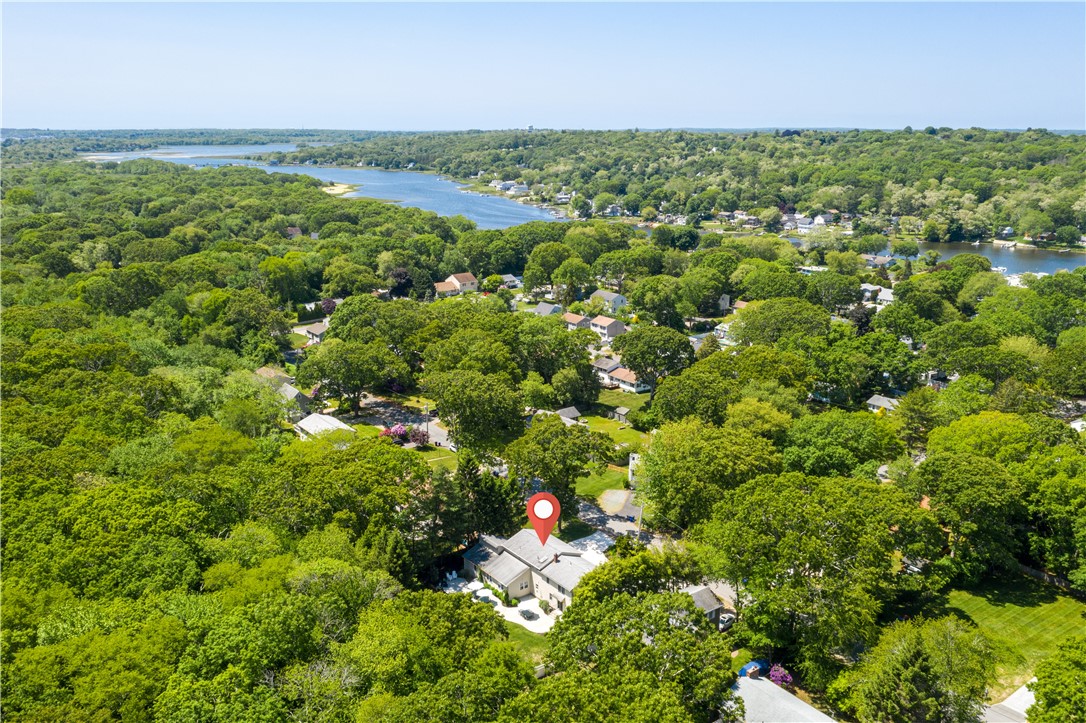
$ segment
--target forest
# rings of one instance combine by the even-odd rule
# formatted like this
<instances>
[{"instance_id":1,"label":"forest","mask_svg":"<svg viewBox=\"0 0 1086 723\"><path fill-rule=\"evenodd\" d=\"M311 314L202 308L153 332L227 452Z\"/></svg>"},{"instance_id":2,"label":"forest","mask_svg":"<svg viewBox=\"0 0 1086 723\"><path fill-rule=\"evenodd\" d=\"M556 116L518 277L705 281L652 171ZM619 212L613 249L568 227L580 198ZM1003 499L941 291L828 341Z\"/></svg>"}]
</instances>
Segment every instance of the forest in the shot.
<instances>
[{"instance_id":1,"label":"forest","mask_svg":"<svg viewBox=\"0 0 1086 723\"><path fill-rule=\"evenodd\" d=\"M742 707L731 691L735 650L785 665L801 689L834 715L858 721L975 719L998 678L999 646L946 608L946 596L1035 568L1086 594L1086 440L1070 426L1086 393L1086 266L1011 286L982 256L907 253L890 267L870 267L861 256L880 234L815 234L799 247L774 234L734 236L660 225L650 234L599 219L479 231L471 221L363 199L331 198L316 179L238 167L195 169L147 159L113 163L35 161L37 152L86 146L37 139L4 170L0 275L3 479L2 709L12 721L742 721ZM937 129L934 133L644 134L530 133L375 136L358 144L301 149L293 160L406 162L465 177L484 170L643 204L781 205L901 213L999 224L1024 209L1084 228L1082 137ZM531 649L486 605L435 588L479 534L509 535L525 525L522 482L535 479L561 499L566 524L575 525L579 482L633 452L641 454L639 485L651 526L672 541L661 549L623 540L608 562L586 576L556 627ZM603 312L594 289L615 288L631 300L615 350L651 388L628 419L650 441L622 443L605 433L524 412L601 404L590 331L524 312L500 275L521 275L529 298L551 297L585 316ZM298 440L281 397L252 372L277 365L347 421L373 397L429 399L460 449L446 468L374 431ZM1039 665L1035 721L1063 721L1082 706L1084 641L1076 637ZM722 580L735 590L738 621L726 634L709 625L680 586ZM300 350L291 332L306 302L335 300L324 341ZM434 284L459 271L476 275L482 292L436 300ZM863 283L893 289L893 303L865 305ZM900 399L885 415L864 408L873 393ZM742 311L721 317L721 294L747 302ZM728 331L703 337L696 352L689 337L723 323Z\"/></svg>"}]
</instances>

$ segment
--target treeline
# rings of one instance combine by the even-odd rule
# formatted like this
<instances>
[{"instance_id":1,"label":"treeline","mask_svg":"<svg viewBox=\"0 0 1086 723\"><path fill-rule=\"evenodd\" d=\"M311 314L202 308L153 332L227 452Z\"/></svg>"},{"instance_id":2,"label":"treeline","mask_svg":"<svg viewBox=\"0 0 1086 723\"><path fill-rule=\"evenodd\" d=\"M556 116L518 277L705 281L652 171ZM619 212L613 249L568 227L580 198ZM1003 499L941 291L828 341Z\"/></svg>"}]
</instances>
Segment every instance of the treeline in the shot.
<instances>
[{"instance_id":1,"label":"treeline","mask_svg":"<svg viewBox=\"0 0 1086 723\"><path fill-rule=\"evenodd\" d=\"M1018 132L971 129L928 128L923 131L803 131L792 135L764 132L725 133L682 131L505 131L382 135L360 142L268 155L274 160L435 170L460 179L496 177L526 183L540 200L553 201L560 190L575 192L574 205L583 215L617 202L629 214L666 212L703 220L720 211L773 209L782 213L800 211L811 215L832 211L870 216L878 228L888 226L890 216L905 217L905 225L931 223L923 232L931 241L957 241L991 237L999 227L1013 226L1018 234L1038 235L1069 227L1086 233L1086 205L1082 202L1086 181L1086 135L1059 135L1040 130Z\"/></svg>"},{"instance_id":2,"label":"treeline","mask_svg":"<svg viewBox=\"0 0 1086 723\"><path fill-rule=\"evenodd\" d=\"M36 161L52 161L76 158L79 153L96 152L118 152L150 149L165 145L260 145L272 143L305 143L324 142L333 143L356 142L380 135L380 132L303 129L196 129L174 130L101 130L93 131L38 129L3 129L0 133L3 139L1 150L5 166Z\"/></svg>"},{"instance_id":3,"label":"treeline","mask_svg":"<svg viewBox=\"0 0 1086 723\"><path fill-rule=\"evenodd\" d=\"M16 720L150 719L165 720L604 721L706 721L741 717L729 692L732 648L737 644L784 662L839 710L864 721L887 718L878 693L905 653L936 696L963 717L976 711L990 677L984 643L952 623L890 625L903 610L927 610L941 590L1028 562L1086 587L1086 449L1064 420L1067 397L1086 395L1086 269L1008 286L981 256L912 259L872 271L857 256L865 240L815 234L801 250L772 235L735 239L664 227L648 238L606 223L535 223L500 231L479 231L468 221L370 201L331 198L315 179L243 168L192 169L150 160L117 164L48 164L6 170L3 203L1 440L4 450L2 664L4 716ZM591 406L600 391L586 351L591 332L567 330L562 320L514 312L496 274L523 274L531 292L551 291L576 310L602 311L586 294L606 282L630 297L632 330L615 343L626 364L654 386L653 401L631 421L656 432L643 452L640 483L658 526L682 536L684 548L653 553L625 544L578 588L574 603L546 639L551 676L539 682L493 612L468 598L429 591L460 548L481 533L510 534L524 523L520 478L538 478L573 511L577 479L624 454L606 435L544 416L526 428L524 407ZM284 424L281 398L251 371L282 359L298 302L342 296L324 342L298 359L296 378L348 418L364 394L419 390L430 398L461 449L455 473L433 468L418 453L360 433L300 442ZM705 578L731 582L742 612L730 636L720 635L676 588ZM728 322L726 350L710 335L695 355L685 323L692 315L717 315L723 292L752 302ZM433 302L433 282L469 270L492 292ZM891 274L897 299L877 313L859 302L863 281L887 284ZM874 391L903 396L888 416L861 410ZM933 370L960 376L938 392L924 384ZM510 465L509 479L492 475L485 461L498 455ZM828 267L805 276L798 267L813 262Z\"/></svg>"}]
</instances>

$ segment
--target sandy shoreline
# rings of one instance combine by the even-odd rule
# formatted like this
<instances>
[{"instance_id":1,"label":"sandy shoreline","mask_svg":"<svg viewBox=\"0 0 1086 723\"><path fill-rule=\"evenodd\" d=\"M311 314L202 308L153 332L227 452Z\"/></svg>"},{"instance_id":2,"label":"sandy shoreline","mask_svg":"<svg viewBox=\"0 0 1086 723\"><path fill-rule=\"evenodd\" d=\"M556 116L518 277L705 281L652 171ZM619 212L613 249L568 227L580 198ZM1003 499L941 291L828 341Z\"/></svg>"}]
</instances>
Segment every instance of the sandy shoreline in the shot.
<instances>
[{"instance_id":1,"label":"sandy shoreline","mask_svg":"<svg viewBox=\"0 0 1086 723\"><path fill-rule=\"evenodd\" d=\"M334 183L330 185L322 188L323 191L332 195L343 195L356 189L355 185L343 183Z\"/></svg>"}]
</instances>

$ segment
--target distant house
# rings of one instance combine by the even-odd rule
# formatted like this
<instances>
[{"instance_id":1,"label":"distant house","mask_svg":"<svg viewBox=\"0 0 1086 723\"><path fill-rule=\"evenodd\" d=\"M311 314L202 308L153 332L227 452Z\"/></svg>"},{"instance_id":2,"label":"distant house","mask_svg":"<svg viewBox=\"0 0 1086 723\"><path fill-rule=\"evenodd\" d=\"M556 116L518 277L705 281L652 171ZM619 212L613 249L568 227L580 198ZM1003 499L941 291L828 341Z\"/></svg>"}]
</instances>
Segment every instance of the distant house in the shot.
<instances>
[{"instance_id":1,"label":"distant house","mask_svg":"<svg viewBox=\"0 0 1086 723\"><path fill-rule=\"evenodd\" d=\"M266 366L263 366L255 370L254 374L277 387L281 385L292 381L290 377L281 370Z\"/></svg>"},{"instance_id":2,"label":"distant house","mask_svg":"<svg viewBox=\"0 0 1086 723\"><path fill-rule=\"evenodd\" d=\"M708 619L715 627L719 624L721 614L724 610L724 606L710 588L704 585L688 585L678 591L687 594L694 600L695 605L705 613Z\"/></svg>"},{"instance_id":3,"label":"distant house","mask_svg":"<svg viewBox=\"0 0 1086 723\"><path fill-rule=\"evenodd\" d=\"M311 399L289 383L284 383L279 387L277 391L281 398L283 398L287 408L287 417L293 422L300 420L308 411Z\"/></svg>"},{"instance_id":4,"label":"distant house","mask_svg":"<svg viewBox=\"0 0 1086 723\"><path fill-rule=\"evenodd\" d=\"M796 219L796 231L801 234L805 234L808 233L814 229L816 224L812 218L802 217Z\"/></svg>"},{"instance_id":5,"label":"distant house","mask_svg":"<svg viewBox=\"0 0 1086 723\"><path fill-rule=\"evenodd\" d=\"M624 367L620 367L613 370L608 374L608 378L612 386L616 386L624 392L633 393L641 393L649 391L652 388L647 384L641 381L634 372Z\"/></svg>"},{"instance_id":6,"label":"distant house","mask_svg":"<svg viewBox=\"0 0 1086 723\"><path fill-rule=\"evenodd\" d=\"M555 202L559 204L565 204L570 202L572 197L571 193L565 192L558 192L555 197Z\"/></svg>"},{"instance_id":7,"label":"distant house","mask_svg":"<svg viewBox=\"0 0 1086 723\"><path fill-rule=\"evenodd\" d=\"M815 225L820 226L831 225L833 222L833 216L827 213L825 214L821 214L817 216L813 219Z\"/></svg>"},{"instance_id":8,"label":"distant house","mask_svg":"<svg viewBox=\"0 0 1086 723\"><path fill-rule=\"evenodd\" d=\"M744 719L749 723L833 723L833 719L766 678L741 676L731 688L743 702L745 713Z\"/></svg>"},{"instance_id":9,"label":"distant house","mask_svg":"<svg viewBox=\"0 0 1086 723\"><path fill-rule=\"evenodd\" d=\"M1072 429L1081 434L1081 433L1086 432L1086 417L1081 417L1077 419L1070 422L1070 425Z\"/></svg>"},{"instance_id":10,"label":"distant house","mask_svg":"<svg viewBox=\"0 0 1086 723\"><path fill-rule=\"evenodd\" d=\"M563 313L563 319L566 323L568 330L583 329L590 328L590 320L588 317L570 312Z\"/></svg>"},{"instance_id":11,"label":"distant house","mask_svg":"<svg viewBox=\"0 0 1086 723\"><path fill-rule=\"evenodd\" d=\"M610 204L601 212L603 216L613 217L617 217L622 215L622 207L617 204Z\"/></svg>"},{"instance_id":12,"label":"distant house","mask_svg":"<svg viewBox=\"0 0 1086 723\"><path fill-rule=\"evenodd\" d=\"M322 321L307 325L294 328L295 333L300 333L307 337L309 343L320 343L328 329L328 325Z\"/></svg>"},{"instance_id":13,"label":"distant house","mask_svg":"<svg viewBox=\"0 0 1086 723\"><path fill-rule=\"evenodd\" d=\"M720 313L726 312L731 306L731 298L729 294L723 293L719 298L717 302L717 307Z\"/></svg>"},{"instance_id":14,"label":"distant house","mask_svg":"<svg viewBox=\"0 0 1086 723\"><path fill-rule=\"evenodd\" d=\"M732 307L736 310L740 310L744 309L748 306L748 302L742 300L738 300L733 302Z\"/></svg>"},{"instance_id":15,"label":"distant house","mask_svg":"<svg viewBox=\"0 0 1086 723\"><path fill-rule=\"evenodd\" d=\"M457 290L457 293L461 293L478 291L478 282L475 276L470 273L459 273L448 276L445 281L454 285Z\"/></svg>"},{"instance_id":16,"label":"distant house","mask_svg":"<svg viewBox=\"0 0 1086 723\"><path fill-rule=\"evenodd\" d=\"M286 234L289 239L294 239L298 237L303 235L302 230L298 227L292 227L286 227Z\"/></svg>"},{"instance_id":17,"label":"distant house","mask_svg":"<svg viewBox=\"0 0 1086 723\"><path fill-rule=\"evenodd\" d=\"M559 305L546 302L540 302L537 306L530 310L530 312L539 316L548 316L560 314L562 313L562 307Z\"/></svg>"},{"instance_id":18,"label":"distant house","mask_svg":"<svg viewBox=\"0 0 1086 723\"><path fill-rule=\"evenodd\" d=\"M523 287L522 278L511 274L504 274L501 276L502 280L502 285L509 289L517 289Z\"/></svg>"},{"instance_id":19,"label":"distant house","mask_svg":"<svg viewBox=\"0 0 1086 723\"><path fill-rule=\"evenodd\" d=\"M1014 231L1013 227L1008 226L1001 229L997 232L997 237L1001 239L1008 239L1014 237Z\"/></svg>"},{"instance_id":20,"label":"distant house","mask_svg":"<svg viewBox=\"0 0 1086 723\"><path fill-rule=\"evenodd\" d=\"M545 545L541 545L534 530L523 529L508 539L485 534L480 536L479 542L463 554L465 574L495 586L510 597L517 599L534 596L540 600L546 600L560 612L572 602L573 591L583 576L606 561L605 555L591 550L582 550L553 536L549 537Z\"/></svg>"},{"instance_id":21,"label":"distant house","mask_svg":"<svg viewBox=\"0 0 1086 723\"><path fill-rule=\"evenodd\" d=\"M894 300L894 295L892 290L877 285L864 283L860 285L864 296L864 302L873 303L880 305L892 303Z\"/></svg>"},{"instance_id":22,"label":"distant house","mask_svg":"<svg viewBox=\"0 0 1086 723\"><path fill-rule=\"evenodd\" d=\"M435 294L435 298L442 298L456 295L459 293L457 287L453 283L445 281L434 282Z\"/></svg>"},{"instance_id":23,"label":"distant house","mask_svg":"<svg viewBox=\"0 0 1086 723\"><path fill-rule=\"evenodd\" d=\"M894 261L893 257L880 255L864 254L860 254L860 257L866 262L867 266L871 268L882 267Z\"/></svg>"},{"instance_id":24,"label":"distant house","mask_svg":"<svg viewBox=\"0 0 1086 723\"><path fill-rule=\"evenodd\" d=\"M876 394L867 400L866 405L870 412L878 414L882 414L895 410L899 404L899 401L895 399Z\"/></svg>"},{"instance_id":25,"label":"distant house","mask_svg":"<svg viewBox=\"0 0 1086 723\"><path fill-rule=\"evenodd\" d=\"M618 313L628 305L628 301L624 295L600 289L592 293L589 298L602 300L606 310L612 313Z\"/></svg>"},{"instance_id":26,"label":"distant house","mask_svg":"<svg viewBox=\"0 0 1086 723\"><path fill-rule=\"evenodd\" d=\"M506 192L512 195L523 195L528 194L530 190L529 186L522 184L515 184Z\"/></svg>"},{"instance_id":27,"label":"distant house","mask_svg":"<svg viewBox=\"0 0 1086 723\"><path fill-rule=\"evenodd\" d=\"M313 413L297 422L294 426L295 430L304 441L318 435L331 432L340 431L353 433L357 431L333 416L317 413Z\"/></svg>"},{"instance_id":28,"label":"distant house","mask_svg":"<svg viewBox=\"0 0 1086 723\"><path fill-rule=\"evenodd\" d=\"M602 341L609 343L622 334L626 333L626 327L623 322L601 315L592 319L590 323L590 328L599 335Z\"/></svg>"}]
</instances>

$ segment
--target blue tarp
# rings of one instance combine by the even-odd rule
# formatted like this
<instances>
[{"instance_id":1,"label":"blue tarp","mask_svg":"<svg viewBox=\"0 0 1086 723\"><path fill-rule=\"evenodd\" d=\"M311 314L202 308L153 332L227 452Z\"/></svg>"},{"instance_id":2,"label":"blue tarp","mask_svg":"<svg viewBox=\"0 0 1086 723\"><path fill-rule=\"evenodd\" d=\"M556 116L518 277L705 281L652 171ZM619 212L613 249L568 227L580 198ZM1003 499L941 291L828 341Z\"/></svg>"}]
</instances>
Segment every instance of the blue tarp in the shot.
<instances>
[{"instance_id":1,"label":"blue tarp","mask_svg":"<svg viewBox=\"0 0 1086 723\"><path fill-rule=\"evenodd\" d=\"M753 660L741 668L738 674L741 677L749 677L750 670L758 670L759 674L763 675L769 672L770 666L769 662L765 660Z\"/></svg>"}]
</instances>

